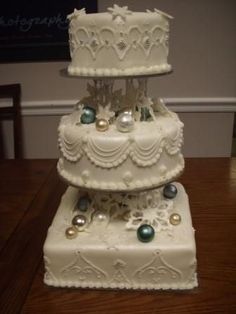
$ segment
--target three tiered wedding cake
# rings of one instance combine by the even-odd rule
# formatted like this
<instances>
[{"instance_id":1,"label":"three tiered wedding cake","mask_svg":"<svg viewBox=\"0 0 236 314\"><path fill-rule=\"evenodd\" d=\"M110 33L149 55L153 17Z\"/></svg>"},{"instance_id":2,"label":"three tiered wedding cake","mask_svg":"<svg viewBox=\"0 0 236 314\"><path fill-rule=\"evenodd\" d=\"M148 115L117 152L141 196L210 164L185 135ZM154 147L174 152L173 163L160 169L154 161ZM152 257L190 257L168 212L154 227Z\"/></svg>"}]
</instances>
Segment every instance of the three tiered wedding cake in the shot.
<instances>
[{"instance_id":1,"label":"three tiered wedding cake","mask_svg":"<svg viewBox=\"0 0 236 314\"><path fill-rule=\"evenodd\" d=\"M56 286L145 289L189 289L197 286L196 271L196 249L187 194L180 183L171 183L184 170L184 161L181 151L183 140L183 125L178 116L167 108L162 100L147 97L147 76L170 72L171 66L167 63L168 49L169 21L172 17L158 10L143 12L131 12L128 8L115 5L105 13L86 14L85 10L76 10L68 16L70 23L69 27L71 62L68 68L69 75L93 78L92 82L87 84L88 95L79 101L73 113L62 118L59 127L59 145L61 154L58 163L58 174L70 185L65 193L49 231L44 247L45 272L45 283ZM124 91L116 88L116 78L122 78L125 83Z\"/></svg>"}]
</instances>

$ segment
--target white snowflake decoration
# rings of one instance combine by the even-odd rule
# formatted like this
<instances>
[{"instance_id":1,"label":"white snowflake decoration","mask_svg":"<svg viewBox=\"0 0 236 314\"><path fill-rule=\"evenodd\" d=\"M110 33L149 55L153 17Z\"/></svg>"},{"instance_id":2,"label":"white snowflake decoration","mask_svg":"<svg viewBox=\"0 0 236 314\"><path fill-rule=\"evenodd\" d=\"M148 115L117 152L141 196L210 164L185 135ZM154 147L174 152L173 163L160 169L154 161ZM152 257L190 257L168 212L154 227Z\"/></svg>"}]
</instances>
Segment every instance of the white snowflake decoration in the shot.
<instances>
[{"instance_id":1,"label":"white snowflake decoration","mask_svg":"<svg viewBox=\"0 0 236 314\"><path fill-rule=\"evenodd\" d=\"M171 115L171 112L170 111L165 104L163 99L162 98L159 98L155 99L153 104L154 110L158 112L163 115Z\"/></svg>"},{"instance_id":2,"label":"white snowflake decoration","mask_svg":"<svg viewBox=\"0 0 236 314\"><path fill-rule=\"evenodd\" d=\"M156 13L165 17L169 19L173 19L174 17L162 11L155 8L154 11ZM153 13L151 10L147 9L146 12L149 13Z\"/></svg>"},{"instance_id":3,"label":"white snowflake decoration","mask_svg":"<svg viewBox=\"0 0 236 314\"><path fill-rule=\"evenodd\" d=\"M152 226L156 232L158 232L166 230L171 237L173 228L169 220L170 215L173 211L173 207L174 205L173 200L164 199L160 189L153 190L136 193L99 193L93 192L89 193L89 197L93 200L91 207L106 213L108 220L108 225L111 220L121 219L126 222L125 228L128 230L137 230L139 226L146 223Z\"/></svg>"},{"instance_id":4,"label":"white snowflake decoration","mask_svg":"<svg viewBox=\"0 0 236 314\"><path fill-rule=\"evenodd\" d=\"M75 9L74 9L73 13L72 13L68 15L67 16L68 19L70 20L75 17L83 15L87 14L86 13L86 12L85 8L83 8L79 10Z\"/></svg>"},{"instance_id":5,"label":"white snowflake decoration","mask_svg":"<svg viewBox=\"0 0 236 314\"><path fill-rule=\"evenodd\" d=\"M173 16L170 15L162 11L155 8L154 11L154 12L159 14L169 19L173 19Z\"/></svg>"},{"instance_id":6,"label":"white snowflake decoration","mask_svg":"<svg viewBox=\"0 0 236 314\"><path fill-rule=\"evenodd\" d=\"M79 102L76 106L76 110L74 111L73 112L69 117L70 117L70 122L73 124L80 124L81 122L81 117L84 112L84 105Z\"/></svg>"},{"instance_id":7,"label":"white snowflake decoration","mask_svg":"<svg viewBox=\"0 0 236 314\"><path fill-rule=\"evenodd\" d=\"M129 218L128 222L126 224L126 228L129 230L137 230L140 225L144 224L148 224L152 226L155 230L156 232L165 231L169 231L169 233L172 229L172 226L169 221L169 215L173 208L173 201L169 200L162 200L156 207L156 208L151 207L139 209L133 209L130 211Z\"/></svg>"},{"instance_id":8,"label":"white snowflake decoration","mask_svg":"<svg viewBox=\"0 0 236 314\"><path fill-rule=\"evenodd\" d=\"M108 10L111 13L114 20L119 19L117 20L122 20L124 23L126 20L126 16L132 14L132 11L128 10L128 7L126 6L121 7L115 4L114 5L113 7L109 7Z\"/></svg>"},{"instance_id":9,"label":"white snowflake decoration","mask_svg":"<svg viewBox=\"0 0 236 314\"><path fill-rule=\"evenodd\" d=\"M105 106L99 105L98 106L98 112L96 116L97 119L104 119L108 121L115 116L115 112L113 111L111 111L111 103L109 103L109 104Z\"/></svg>"}]
</instances>

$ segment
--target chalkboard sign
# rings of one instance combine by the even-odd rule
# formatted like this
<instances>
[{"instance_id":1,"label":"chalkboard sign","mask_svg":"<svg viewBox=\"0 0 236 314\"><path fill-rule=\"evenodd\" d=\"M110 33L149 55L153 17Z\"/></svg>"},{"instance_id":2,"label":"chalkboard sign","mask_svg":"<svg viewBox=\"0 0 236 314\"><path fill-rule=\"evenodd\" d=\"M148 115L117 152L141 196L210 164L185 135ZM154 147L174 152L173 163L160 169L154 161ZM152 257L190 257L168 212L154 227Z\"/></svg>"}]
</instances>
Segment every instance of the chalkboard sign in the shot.
<instances>
[{"instance_id":1,"label":"chalkboard sign","mask_svg":"<svg viewBox=\"0 0 236 314\"><path fill-rule=\"evenodd\" d=\"M91 0L4 0L0 0L0 62L38 61L59 60L65 60L69 59L68 35L68 21L66 16L72 12L74 8L78 9L85 8L87 13L92 13L97 12L97 1Z\"/></svg>"}]
</instances>

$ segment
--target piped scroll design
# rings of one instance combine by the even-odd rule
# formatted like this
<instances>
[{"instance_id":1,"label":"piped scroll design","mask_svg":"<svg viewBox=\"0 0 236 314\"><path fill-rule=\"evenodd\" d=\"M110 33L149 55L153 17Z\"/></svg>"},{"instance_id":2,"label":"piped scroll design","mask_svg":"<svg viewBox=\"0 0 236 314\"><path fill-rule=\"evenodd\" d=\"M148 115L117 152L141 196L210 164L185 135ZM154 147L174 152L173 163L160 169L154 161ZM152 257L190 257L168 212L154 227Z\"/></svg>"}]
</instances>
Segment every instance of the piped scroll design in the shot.
<instances>
[{"instance_id":1,"label":"piped scroll design","mask_svg":"<svg viewBox=\"0 0 236 314\"><path fill-rule=\"evenodd\" d=\"M158 251L154 252L154 256L151 261L136 270L133 274L133 276L134 280L139 282L140 283L145 282L149 282L157 284L163 280L164 279L168 279L165 277L170 277L171 281L175 280L177 281L181 279L182 275L180 271L176 269L172 266L167 263L162 256L161 251L157 250Z\"/></svg>"},{"instance_id":2,"label":"piped scroll design","mask_svg":"<svg viewBox=\"0 0 236 314\"><path fill-rule=\"evenodd\" d=\"M129 266L124 260L119 259L115 260L112 264L113 271L109 274L107 273L99 267L95 265L81 254L81 252L76 252L76 259L69 264L61 270L62 277L65 279L73 274L73 277L81 282L84 282L94 284L99 282L102 283L109 282L111 286L116 285L125 287L126 285L135 284L150 284L157 285L163 282L174 282L178 283L182 278L182 273L178 270L172 266L167 263L164 259L160 250L156 250L154 254L153 258L147 263L142 266L137 268L132 274L124 270Z\"/></svg>"},{"instance_id":3,"label":"piped scroll design","mask_svg":"<svg viewBox=\"0 0 236 314\"><path fill-rule=\"evenodd\" d=\"M55 281L56 279L56 278L52 272L51 269L51 262L49 258L50 257L44 256L45 273L44 278L45 281Z\"/></svg>"},{"instance_id":4,"label":"piped scroll design","mask_svg":"<svg viewBox=\"0 0 236 314\"><path fill-rule=\"evenodd\" d=\"M80 251L76 251L76 258L70 263L61 270L63 277L66 277L68 273L69 274L73 273L74 276L81 281L91 281L98 280L102 281L108 277L107 273L102 270L98 267L93 264L93 263L83 256L83 255Z\"/></svg>"},{"instance_id":5,"label":"piped scroll design","mask_svg":"<svg viewBox=\"0 0 236 314\"><path fill-rule=\"evenodd\" d=\"M127 266L127 265L123 260L119 259L113 263L113 267L115 271L114 272L110 281L111 285L112 283L123 284L130 284L130 281L124 270Z\"/></svg>"}]
</instances>

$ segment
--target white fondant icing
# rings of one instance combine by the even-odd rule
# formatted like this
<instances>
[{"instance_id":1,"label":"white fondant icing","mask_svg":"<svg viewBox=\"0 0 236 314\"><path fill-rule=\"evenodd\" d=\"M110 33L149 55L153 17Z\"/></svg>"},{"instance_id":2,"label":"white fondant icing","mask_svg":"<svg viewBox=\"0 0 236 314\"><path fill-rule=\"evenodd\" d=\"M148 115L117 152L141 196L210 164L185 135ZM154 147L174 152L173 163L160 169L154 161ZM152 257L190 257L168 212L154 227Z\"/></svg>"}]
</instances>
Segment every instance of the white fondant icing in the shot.
<instances>
[{"instance_id":1,"label":"white fondant icing","mask_svg":"<svg viewBox=\"0 0 236 314\"><path fill-rule=\"evenodd\" d=\"M184 167L184 161L181 152L181 147L183 140L183 125L178 119L176 115L169 114L160 116L157 112L155 121L141 122L136 122L135 129L127 134L120 132L116 129L115 125L111 125L104 135L97 131L94 124L84 125L72 125L70 117L63 118L59 127L59 145L61 152L61 157L58 167L59 174L67 181L71 184L76 186L96 188L96 182L101 183L100 188L119 190L147 188L158 186L171 180L181 173ZM81 175L85 169L90 169L90 175L85 181ZM133 180L126 181L125 177L128 168Z\"/></svg>"},{"instance_id":2,"label":"white fondant icing","mask_svg":"<svg viewBox=\"0 0 236 314\"><path fill-rule=\"evenodd\" d=\"M121 7L114 5L114 8L108 8L108 12L93 14L86 14L85 11L76 11L69 16L70 23L69 32L70 51L72 60L68 68L69 75L90 76L125 76L163 73L171 70L171 66L167 63L168 49L169 15L157 10L153 12L132 12L126 7Z\"/></svg>"},{"instance_id":3,"label":"white fondant icing","mask_svg":"<svg viewBox=\"0 0 236 314\"><path fill-rule=\"evenodd\" d=\"M63 197L48 233L44 247L45 273L44 282L50 285L65 287L137 289L190 289L197 286L196 269L196 253L194 236L189 209L188 198L181 184L175 183L178 192L174 199L166 199L163 195L163 188L151 190L172 180L183 172L184 161L181 151L183 140L183 125L176 114L168 110L161 99L154 100L147 96L147 78L139 78L136 83L133 79L126 79L126 90L124 96L121 89L113 90L114 80L103 77L149 75L171 71L171 66L167 63L169 30L169 20L173 17L156 9L152 12L131 12L128 8L115 5L105 13L86 14L85 10L76 10L68 16L70 23L69 29L71 61L67 71L72 75L102 77L104 79L95 79L93 84L87 84L88 96L80 100L75 111L70 115L62 117L59 127L59 145L61 154L57 167L59 173L70 185L87 189L84 193L73 187L69 187ZM155 231L154 239L148 243L140 242L137 232L142 224L149 224ZM82 119L86 109L94 112L98 121ZM67 238L64 232L73 225L76 232L76 238ZM81 196L89 198L89 203L83 209ZM180 224L172 225L173 214L178 215Z\"/></svg>"},{"instance_id":4,"label":"white fondant icing","mask_svg":"<svg viewBox=\"0 0 236 314\"><path fill-rule=\"evenodd\" d=\"M138 240L135 231L125 231L125 222L117 217L115 221L108 224L105 228L91 222L88 232L81 232L77 238L70 240L66 239L64 233L56 231L66 228L78 196L78 192L76 188L69 187L63 198L48 234L44 247L44 253L46 265L45 283L55 286L67 287L91 287L130 289L190 289L197 286L194 232L192 227L187 196L181 184L175 183L178 190L178 196L174 201L174 208L182 217L181 224L172 228L173 236L169 237L164 230L158 231L153 241L149 243L143 243Z\"/></svg>"}]
</instances>

